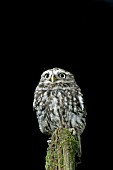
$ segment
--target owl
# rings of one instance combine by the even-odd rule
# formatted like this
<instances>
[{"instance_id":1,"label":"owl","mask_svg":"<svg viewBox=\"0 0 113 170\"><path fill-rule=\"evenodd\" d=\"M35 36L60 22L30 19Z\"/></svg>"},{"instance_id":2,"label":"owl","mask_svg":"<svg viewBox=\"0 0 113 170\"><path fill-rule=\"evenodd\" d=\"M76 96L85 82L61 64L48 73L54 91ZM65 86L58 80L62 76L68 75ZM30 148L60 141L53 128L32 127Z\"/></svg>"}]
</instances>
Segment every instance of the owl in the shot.
<instances>
[{"instance_id":1,"label":"owl","mask_svg":"<svg viewBox=\"0 0 113 170\"><path fill-rule=\"evenodd\" d=\"M43 72L41 76L41 78L37 87L34 93L34 97L33 106L34 110L36 110L37 120L38 118L39 127L41 132L46 134L51 135L55 130L56 129L60 127L66 128L73 131L72 134L77 135L80 140L80 136L84 130L86 125L86 116L87 114L84 105L83 96L80 89L75 80L74 75L69 72L59 68L54 68Z\"/></svg>"}]
</instances>

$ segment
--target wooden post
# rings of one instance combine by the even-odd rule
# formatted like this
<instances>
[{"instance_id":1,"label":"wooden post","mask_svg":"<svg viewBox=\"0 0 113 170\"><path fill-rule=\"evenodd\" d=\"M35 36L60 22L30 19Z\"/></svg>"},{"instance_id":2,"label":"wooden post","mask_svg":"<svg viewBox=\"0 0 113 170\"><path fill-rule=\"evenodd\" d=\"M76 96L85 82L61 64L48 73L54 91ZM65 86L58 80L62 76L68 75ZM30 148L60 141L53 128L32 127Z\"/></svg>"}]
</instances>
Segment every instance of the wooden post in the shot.
<instances>
[{"instance_id":1,"label":"wooden post","mask_svg":"<svg viewBox=\"0 0 113 170\"><path fill-rule=\"evenodd\" d=\"M53 134L52 133L51 141L47 150L46 161L46 162L45 166L46 170L75 170L77 162L76 161L75 157L78 150L78 140L75 139L71 134L68 129L64 128L57 128Z\"/></svg>"}]
</instances>

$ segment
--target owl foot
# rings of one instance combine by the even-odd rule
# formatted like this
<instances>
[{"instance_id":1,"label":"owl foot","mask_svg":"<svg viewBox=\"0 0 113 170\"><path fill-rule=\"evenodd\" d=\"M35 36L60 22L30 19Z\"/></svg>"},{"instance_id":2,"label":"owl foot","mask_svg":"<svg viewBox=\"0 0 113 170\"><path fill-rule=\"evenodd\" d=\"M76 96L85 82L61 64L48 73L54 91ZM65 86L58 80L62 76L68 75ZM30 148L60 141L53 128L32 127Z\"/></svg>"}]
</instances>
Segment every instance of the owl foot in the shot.
<instances>
[{"instance_id":1,"label":"owl foot","mask_svg":"<svg viewBox=\"0 0 113 170\"><path fill-rule=\"evenodd\" d=\"M74 137L76 134L76 130L73 128L69 128L69 130Z\"/></svg>"},{"instance_id":2,"label":"owl foot","mask_svg":"<svg viewBox=\"0 0 113 170\"><path fill-rule=\"evenodd\" d=\"M48 145L52 144L51 143L51 139L47 140Z\"/></svg>"}]
</instances>

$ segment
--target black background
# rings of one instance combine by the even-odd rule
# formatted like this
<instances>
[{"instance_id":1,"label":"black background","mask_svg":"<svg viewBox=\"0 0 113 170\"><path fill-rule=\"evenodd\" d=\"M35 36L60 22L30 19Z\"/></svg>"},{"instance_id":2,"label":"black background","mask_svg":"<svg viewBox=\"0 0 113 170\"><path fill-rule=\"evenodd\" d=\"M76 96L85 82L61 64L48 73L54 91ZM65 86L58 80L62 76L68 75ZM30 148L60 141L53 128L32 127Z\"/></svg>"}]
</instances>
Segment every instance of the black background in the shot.
<instances>
[{"instance_id":1,"label":"black background","mask_svg":"<svg viewBox=\"0 0 113 170\"><path fill-rule=\"evenodd\" d=\"M4 130L6 126L6 131L5 135L7 138L5 159L8 158L8 165L15 169L21 169L44 170L47 145L47 141L48 137L39 131L36 115L32 108L34 91L39 81L41 73L45 70L55 67L59 67L68 70L74 74L77 83L80 87L84 96L85 103L87 110L87 125L82 137L82 149L83 153L82 158L82 163L78 166L78 170L89 169L95 169L105 167L108 169L110 165L111 142L112 130L112 101L110 98L111 94L112 68L113 45L112 35L113 9L111 4L103 2L93 1L81 1L74 4L57 4L46 3L40 4L25 4L17 5L18 8L9 9L9 13L7 15L3 25L5 34L3 34L4 38L2 44L5 44L5 48L3 51L3 56L5 60L5 65L6 77L5 75L8 97L5 106L5 113L7 113L5 125L3 128ZM10 90L12 94L8 94ZM11 102L10 106L7 105ZM7 111L10 110L11 114Z\"/></svg>"},{"instance_id":2,"label":"black background","mask_svg":"<svg viewBox=\"0 0 113 170\"><path fill-rule=\"evenodd\" d=\"M104 167L108 168L110 164L110 156L109 156L111 148L110 146L109 139L110 123L111 112L109 112L110 106L109 94L110 92L110 86L111 82L109 77L111 73L110 61L112 56L112 28L112 9L110 5L100 2L93 2L87 3L86 1L82 3L77 5L74 9L62 7L59 14L59 10L55 10L55 14L52 16L53 11L50 13L48 9L47 16L43 17L43 21L41 17L41 24L37 34L36 33L36 28L33 19L33 25L32 32L35 28L33 35L35 41L33 42L31 55L36 57L30 61L32 61L34 66L30 67L32 80L32 95L40 78L40 74L45 70L50 68L57 67L63 68L73 73L77 82L81 88L83 93L88 115L87 116L87 125L85 130L82 136L82 148L83 152L82 159L82 163L78 166L78 170L89 169L95 169ZM32 112L32 169L44 169L45 159L47 146L47 142L48 137L40 133L38 126L37 120L34 112ZM39 39L34 35L41 35Z\"/></svg>"}]
</instances>

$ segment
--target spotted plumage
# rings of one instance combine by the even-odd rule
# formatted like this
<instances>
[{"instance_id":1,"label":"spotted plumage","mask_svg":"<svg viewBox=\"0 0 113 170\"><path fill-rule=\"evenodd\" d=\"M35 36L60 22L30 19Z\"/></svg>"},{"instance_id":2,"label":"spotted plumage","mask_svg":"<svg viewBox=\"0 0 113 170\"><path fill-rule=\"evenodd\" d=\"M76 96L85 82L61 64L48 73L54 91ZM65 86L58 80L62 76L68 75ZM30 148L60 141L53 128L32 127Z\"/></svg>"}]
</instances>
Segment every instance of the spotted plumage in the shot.
<instances>
[{"instance_id":1,"label":"spotted plumage","mask_svg":"<svg viewBox=\"0 0 113 170\"><path fill-rule=\"evenodd\" d=\"M34 95L33 107L36 111L37 116L40 130L43 133L48 134L52 134L56 128L60 127L64 127L70 129L74 129L74 134L78 135L79 138L80 136L84 130L86 123L86 112L84 107L83 96L80 89L75 80L73 75L69 72L59 68L54 68L44 72L41 76L40 82L36 88Z\"/></svg>"}]
</instances>

